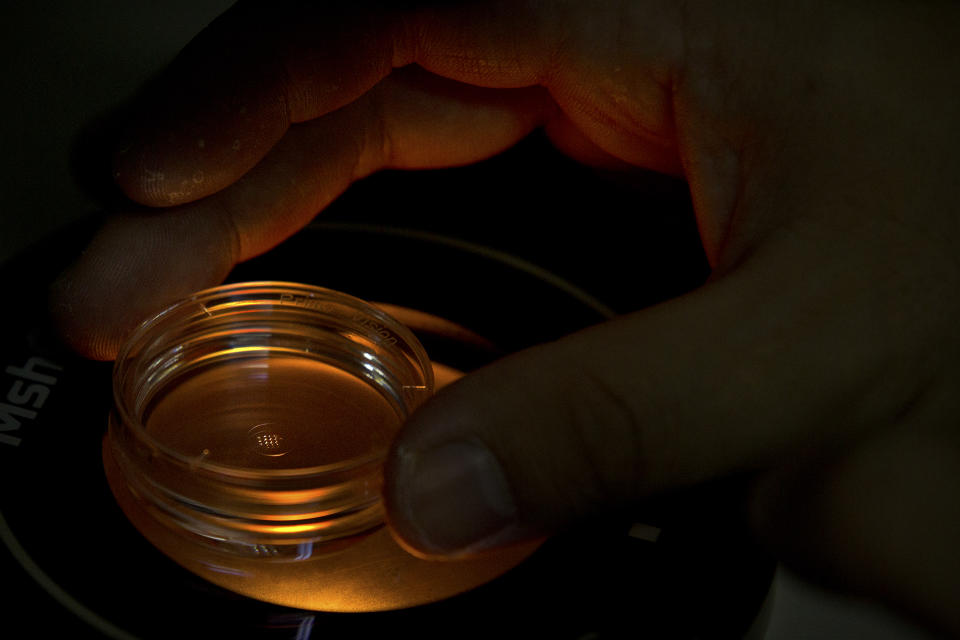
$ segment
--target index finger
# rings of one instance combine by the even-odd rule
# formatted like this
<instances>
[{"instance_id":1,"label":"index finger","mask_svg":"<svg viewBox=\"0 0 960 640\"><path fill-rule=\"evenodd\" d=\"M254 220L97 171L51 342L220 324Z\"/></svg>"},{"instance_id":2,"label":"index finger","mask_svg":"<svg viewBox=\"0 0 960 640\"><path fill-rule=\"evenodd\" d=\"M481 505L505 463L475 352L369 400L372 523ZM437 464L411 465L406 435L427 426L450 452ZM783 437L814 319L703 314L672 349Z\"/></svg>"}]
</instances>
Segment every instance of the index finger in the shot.
<instances>
[{"instance_id":1,"label":"index finger","mask_svg":"<svg viewBox=\"0 0 960 640\"><path fill-rule=\"evenodd\" d=\"M136 201L153 206L169 206L195 200L224 188L254 166L294 123L319 117L354 101L395 68L415 63L447 78L486 87L505 88L545 85L574 123L602 123L593 139L614 155L630 155L631 140L624 140L620 154L613 140L622 140L622 132L609 135L605 145L603 128L623 128L624 123L635 124L637 113L622 113L623 122L608 122L609 116L586 104L579 78L593 71L590 64L578 62L586 42L595 40L596 33L620 27L624 16L609 3L589 2L572 9L565 5L545 7L542 3L502 0L494 2L455 2L440 6L386 7L374 2L278 3L239 3L204 30L141 96L116 153L114 177L123 190ZM655 45L619 47L610 56L624 54L643 59L611 60L641 76L649 94L636 100L643 113L638 128L656 138L670 138L669 93L662 84L663 38L650 38ZM652 32L665 26L651 20L641 26Z\"/></svg>"}]
</instances>

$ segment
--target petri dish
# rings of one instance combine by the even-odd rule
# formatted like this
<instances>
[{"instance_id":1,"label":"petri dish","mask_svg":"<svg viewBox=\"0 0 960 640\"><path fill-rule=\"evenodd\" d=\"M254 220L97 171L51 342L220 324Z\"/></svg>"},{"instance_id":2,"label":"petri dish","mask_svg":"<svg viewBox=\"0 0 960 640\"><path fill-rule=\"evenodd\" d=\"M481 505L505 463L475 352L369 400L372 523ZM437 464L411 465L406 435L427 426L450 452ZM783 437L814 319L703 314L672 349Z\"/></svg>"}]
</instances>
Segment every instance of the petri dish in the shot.
<instances>
[{"instance_id":1,"label":"petri dish","mask_svg":"<svg viewBox=\"0 0 960 640\"><path fill-rule=\"evenodd\" d=\"M458 562L428 562L402 551L384 526L382 467L391 443L406 418L435 391L435 369L445 384L459 374L441 365L434 367L414 333L383 309L346 294L314 286L285 282L247 282L207 289L177 303L142 324L121 348L113 372L114 402L102 451L108 483L125 515L152 544L187 569L223 587L262 600L299 608L334 611L374 611L407 607L446 598L492 579L530 555L538 543L523 545L492 556Z\"/></svg>"},{"instance_id":2,"label":"petri dish","mask_svg":"<svg viewBox=\"0 0 960 640\"><path fill-rule=\"evenodd\" d=\"M155 517L209 545L241 555L303 556L304 548L362 534L384 523L380 496L382 464L393 437L407 416L433 392L433 375L426 353L413 334L381 310L346 294L295 283L257 282L229 285L203 291L167 309L139 326L120 351L114 369L114 402L108 433L115 459L130 488Z\"/></svg>"}]
</instances>

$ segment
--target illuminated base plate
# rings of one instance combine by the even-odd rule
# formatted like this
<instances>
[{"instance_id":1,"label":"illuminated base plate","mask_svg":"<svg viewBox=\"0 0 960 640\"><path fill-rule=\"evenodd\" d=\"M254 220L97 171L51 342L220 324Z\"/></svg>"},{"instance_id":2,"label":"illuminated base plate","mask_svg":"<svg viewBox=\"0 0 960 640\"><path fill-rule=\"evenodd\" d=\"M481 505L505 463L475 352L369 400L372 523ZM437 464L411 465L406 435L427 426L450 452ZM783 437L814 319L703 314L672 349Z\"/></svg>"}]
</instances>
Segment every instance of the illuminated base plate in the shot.
<instances>
[{"instance_id":1,"label":"illuminated base plate","mask_svg":"<svg viewBox=\"0 0 960 640\"><path fill-rule=\"evenodd\" d=\"M335 551L303 560L275 561L265 558L239 558L222 553L187 538L158 523L131 494L122 480L105 439L103 453L107 480L122 510L136 528L156 547L188 570L224 588L259 600L301 609L337 612L372 612L413 607L450 597L490 581L515 566L534 551L539 543L529 544L480 559L447 562L419 560L400 548L386 528L382 527L355 543Z\"/></svg>"},{"instance_id":2,"label":"illuminated base plate","mask_svg":"<svg viewBox=\"0 0 960 640\"><path fill-rule=\"evenodd\" d=\"M539 540L475 559L454 561L428 561L414 557L399 546L386 528L382 527L358 540L334 547L299 560L284 560L230 555L175 531L156 520L127 488L105 436L102 451L107 481L121 509L135 527L156 547L183 567L213 583L237 593L263 601L306 610L356 613L408 608L437 601L468 591L501 575L521 562L540 546ZM446 328L448 333L466 336L466 330L425 314L391 306L388 311L409 324L417 323L436 332ZM463 375L451 367L434 365L437 389Z\"/></svg>"}]
</instances>

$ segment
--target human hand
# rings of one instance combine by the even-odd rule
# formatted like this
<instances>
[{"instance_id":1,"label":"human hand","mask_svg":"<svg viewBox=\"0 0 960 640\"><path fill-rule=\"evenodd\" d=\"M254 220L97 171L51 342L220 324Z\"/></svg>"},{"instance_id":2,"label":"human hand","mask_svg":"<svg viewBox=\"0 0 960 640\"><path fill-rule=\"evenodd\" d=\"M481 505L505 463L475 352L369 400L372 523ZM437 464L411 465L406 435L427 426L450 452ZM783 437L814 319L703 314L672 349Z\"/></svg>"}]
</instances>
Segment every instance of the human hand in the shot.
<instances>
[{"instance_id":1,"label":"human hand","mask_svg":"<svg viewBox=\"0 0 960 640\"><path fill-rule=\"evenodd\" d=\"M117 181L134 201L171 208L152 216L120 216L110 222L53 290L54 311L71 343L90 357L112 358L126 329L161 305L222 280L233 264L269 249L308 221L352 181L383 167L435 167L473 162L500 151L542 125L561 151L588 163L626 169L634 165L686 176L713 276L707 285L686 296L509 358L467 377L431 401L406 426L391 456L386 494L391 524L408 546L430 556L471 553L540 533L662 491L738 472L757 473L751 501L754 531L786 561L844 588L880 597L938 626L960 633L960 428L960 350L956 238L960 217L952 180L960 166L957 10L946 3L845 3L604 1L555 3L502 0L374 11L355 3L323 3L322 8L240 3L192 43L155 89L116 159ZM100 315L117 299L125 300L125 316Z\"/></svg>"}]
</instances>

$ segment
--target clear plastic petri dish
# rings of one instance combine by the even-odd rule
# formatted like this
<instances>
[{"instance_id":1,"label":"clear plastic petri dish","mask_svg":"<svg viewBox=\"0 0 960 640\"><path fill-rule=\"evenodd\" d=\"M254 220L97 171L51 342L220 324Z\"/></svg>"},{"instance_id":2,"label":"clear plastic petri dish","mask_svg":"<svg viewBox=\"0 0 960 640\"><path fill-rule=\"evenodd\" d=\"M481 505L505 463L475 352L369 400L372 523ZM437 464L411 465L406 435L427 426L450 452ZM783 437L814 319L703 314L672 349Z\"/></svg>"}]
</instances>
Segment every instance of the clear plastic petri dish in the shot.
<instances>
[{"instance_id":1,"label":"clear plastic petri dish","mask_svg":"<svg viewBox=\"0 0 960 640\"><path fill-rule=\"evenodd\" d=\"M415 335L384 311L349 295L309 285L280 282L249 282L207 289L173 305L141 325L122 347L113 370L114 403L105 444L124 488L144 512L165 527L224 557L282 559L310 558L355 542L383 525L382 466L392 439L409 414L433 393L434 381L430 361Z\"/></svg>"}]
</instances>

